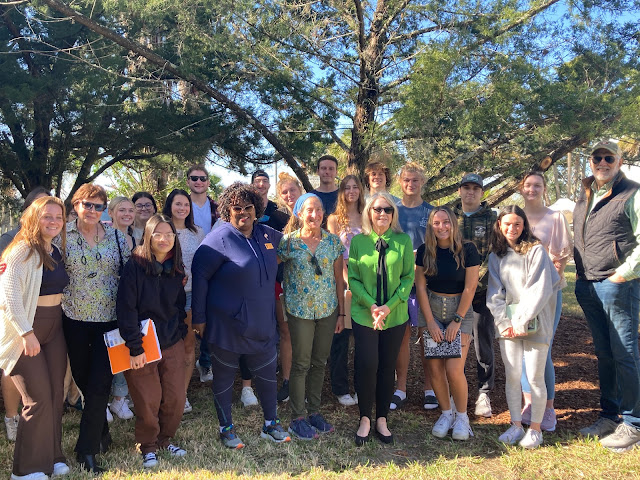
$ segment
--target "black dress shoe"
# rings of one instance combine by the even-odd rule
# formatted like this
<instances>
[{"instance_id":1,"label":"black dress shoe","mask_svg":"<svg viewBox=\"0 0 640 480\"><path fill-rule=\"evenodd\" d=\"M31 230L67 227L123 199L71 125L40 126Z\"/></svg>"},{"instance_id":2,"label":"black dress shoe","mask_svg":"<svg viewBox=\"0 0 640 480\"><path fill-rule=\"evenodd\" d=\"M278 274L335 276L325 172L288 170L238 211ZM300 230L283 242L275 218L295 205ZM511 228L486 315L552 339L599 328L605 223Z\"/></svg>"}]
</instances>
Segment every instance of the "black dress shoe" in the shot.
<instances>
[{"instance_id":1,"label":"black dress shoe","mask_svg":"<svg viewBox=\"0 0 640 480\"><path fill-rule=\"evenodd\" d=\"M370 438L369 435L363 437L358 435L356 431L355 438L355 442L356 446L360 447L365 445L365 443L369 441Z\"/></svg>"},{"instance_id":2,"label":"black dress shoe","mask_svg":"<svg viewBox=\"0 0 640 480\"><path fill-rule=\"evenodd\" d=\"M98 474L105 472L106 470L98 465L94 454L83 454L77 453L76 458L77 461L84 470Z\"/></svg>"},{"instance_id":3,"label":"black dress shoe","mask_svg":"<svg viewBox=\"0 0 640 480\"><path fill-rule=\"evenodd\" d=\"M379 432L376 427L375 432L377 437L382 443L387 444L393 444L394 442L393 434L386 436Z\"/></svg>"}]
</instances>

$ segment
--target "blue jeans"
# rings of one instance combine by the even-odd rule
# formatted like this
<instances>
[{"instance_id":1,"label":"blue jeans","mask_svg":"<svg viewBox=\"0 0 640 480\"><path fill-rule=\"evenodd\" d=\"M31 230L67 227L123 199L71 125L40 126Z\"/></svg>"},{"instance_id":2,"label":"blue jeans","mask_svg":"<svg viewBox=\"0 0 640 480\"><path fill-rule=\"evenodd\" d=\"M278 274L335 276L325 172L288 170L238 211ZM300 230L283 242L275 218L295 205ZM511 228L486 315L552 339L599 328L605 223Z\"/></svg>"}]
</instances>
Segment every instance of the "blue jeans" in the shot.
<instances>
[{"instance_id":1,"label":"blue jeans","mask_svg":"<svg viewBox=\"0 0 640 480\"><path fill-rule=\"evenodd\" d=\"M562 310L562 290L559 290L557 294L557 301L553 329L553 334L550 342L545 368L544 377L547 393L547 400L553 400L555 397L555 370L551 355L552 345L559 322ZM523 367L521 379L521 383L523 392L528 394L531 393L531 388L527 378L525 363L523 358Z\"/></svg>"},{"instance_id":2,"label":"blue jeans","mask_svg":"<svg viewBox=\"0 0 640 480\"><path fill-rule=\"evenodd\" d=\"M601 397L601 416L616 421L621 413L624 422L640 428L640 358L638 346L638 335L640 300L640 284L638 280L616 284L607 279L600 281L589 281L578 279L576 283L576 297L584 313L592 334L597 358Z\"/></svg>"}]
</instances>

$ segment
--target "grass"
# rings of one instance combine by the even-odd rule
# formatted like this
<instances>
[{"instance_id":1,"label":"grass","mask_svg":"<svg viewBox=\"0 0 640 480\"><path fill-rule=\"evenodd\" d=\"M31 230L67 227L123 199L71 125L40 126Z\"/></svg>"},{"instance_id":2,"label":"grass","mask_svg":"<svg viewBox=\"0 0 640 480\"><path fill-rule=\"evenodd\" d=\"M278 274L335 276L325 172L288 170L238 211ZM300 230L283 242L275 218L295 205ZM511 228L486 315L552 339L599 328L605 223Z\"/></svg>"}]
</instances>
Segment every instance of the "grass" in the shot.
<instances>
[{"instance_id":1,"label":"grass","mask_svg":"<svg viewBox=\"0 0 640 480\"><path fill-rule=\"evenodd\" d=\"M116 420L111 426L114 443L110 451L101 457L101 463L110 469L102 479L123 479L191 480L200 479L365 479L369 480L438 479L536 479L640 479L640 448L622 455L604 450L596 441L577 438L575 425L595 419L597 404L597 389L595 375L595 360L573 291L574 270L570 265L567 275L569 285L564 292L563 320L559 334L568 347L563 349L564 356L558 355L558 404L564 404L558 430L552 434L546 433L544 446L532 452L502 445L496 439L507 427L508 415L499 396L504 384L503 377L497 377L493 420L471 420L475 437L466 443L435 439L429 432L439 413L435 411L423 411L418 401L420 386L416 376L410 378L410 396L416 404L402 411L390 413L389 423L397 441L393 447L385 447L375 439L362 448L356 448L352 439L358 422L357 407L340 407L325 385L323 414L336 426L336 431L312 442L295 441L279 445L260 439L261 410L233 407L237 431L247 446L241 451L228 451L218 440L218 425L209 388L194 379L188 396L195 410L184 417L175 441L190 452L184 458L176 459L160 454L160 466L152 472L142 472L141 459L134 446L133 421ZM87 479L93 476L80 471L74 460L73 448L78 433L80 414L74 411L64 416L64 449L72 469L69 479ZM0 434L0 477L8 478L11 471L13 446ZM588 357L587 363L571 370L572 354ZM288 426L290 415L286 404L278 410L284 424ZM469 378L474 378L473 359L469 359ZM570 336L577 331L582 331L579 341ZM417 363L412 363L411 372L417 371Z\"/></svg>"}]
</instances>

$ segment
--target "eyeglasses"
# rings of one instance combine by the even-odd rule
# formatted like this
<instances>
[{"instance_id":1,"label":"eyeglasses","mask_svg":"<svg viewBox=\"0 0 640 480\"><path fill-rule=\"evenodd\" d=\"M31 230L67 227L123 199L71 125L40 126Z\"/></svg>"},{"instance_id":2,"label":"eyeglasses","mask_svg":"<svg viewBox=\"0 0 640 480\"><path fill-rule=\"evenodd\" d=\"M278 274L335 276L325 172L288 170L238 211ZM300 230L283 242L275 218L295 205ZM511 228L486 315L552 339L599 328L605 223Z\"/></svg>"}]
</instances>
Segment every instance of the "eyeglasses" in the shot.
<instances>
[{"instance_id":1,"label":"eyeglasses","mask_svg":"<svg viewBox=\"0 0 640 480\"><path fill-rule=\"evenodd\" d=\"M145 203L143 204L136 204L135 206L136 210L140 210L138 211L145 210L149 210L153 208L153 204L151 203Z\"/></svg>"},{"instance_id":2,"label":"eyeglasses","mask_svg":"<svg viewBox=\"0 0 640 480\"><path fill-rule=\"evenodd\" d=\"M199 180L202 182L206 182L208 179L208 177L206 176L202 176L193 175L189 176L189 178L191 181L195 182Z\"/></svg>"},{"instance_id":3,"label":"eyeglasses","mask_svg":"<svg viewBox=\"0 0 640 480\"><path fill-rule=\"evenodd\" d=\"M97 212L101 212L105 210L106 206L105 204L99 203L94 203L86 201L81 201L82 207L86 210L94 210Z\"/></svg>"},{"instance_id":4,"label":"eyeglasses","mask_svg":"<svg viewBox=\"0 0 640 480\"><path fill-rule=\"evenodd\" d=\"M605 156L596 155L592 155L591 160L595 165L599 164L603 159L605 160L607 164L612 164L616 161L616 157L614 156L609 155Z\"/></svg>"},{"instance_id":5,"label":"eyeglasses","mask_svg":"<svg viewBox=\"0 0 640 480\"><path fill-rule=\"evenodd\" d=\"M230 207L233 212L237 214L246 213L250 213L254 211L255 207L252 203L243 207L241 206L234 205Z\"/></svg>"},{"instance_id":6,"label":"eyeglasses","mask_svg":"<svg viewBox=\"0 0 640 480\"><path fill-rule=\"evenodd\" d=\"M319 263L316 257L312 255L310 258L310 262L314 268L315 270L315 274L320 276L321 274L322 276L322 271L320 267Z\"/></svg>"},{"instance_id":7,"label":"eyeglasses","mask_svg":"<svg viewBox=\"0 0 640 480\"><path fill-rule=\"evenodd\" d=\"M151 235L152 239L159 241L160 240L172 240L175 238L176 234L172 233L154 233L152 234Z\"/></svg>"},{"instance_id":8,"label":"eyeglasses","mask_svg":"<svg viewBox=\"0 0 640 480\"><path fill-rule=\"evenodd\" d=\"M372 207L373 211L378 214L380 214L383 212L389 215L393 214L394 210L393 207Z\"/></svg>"}]
</instances>

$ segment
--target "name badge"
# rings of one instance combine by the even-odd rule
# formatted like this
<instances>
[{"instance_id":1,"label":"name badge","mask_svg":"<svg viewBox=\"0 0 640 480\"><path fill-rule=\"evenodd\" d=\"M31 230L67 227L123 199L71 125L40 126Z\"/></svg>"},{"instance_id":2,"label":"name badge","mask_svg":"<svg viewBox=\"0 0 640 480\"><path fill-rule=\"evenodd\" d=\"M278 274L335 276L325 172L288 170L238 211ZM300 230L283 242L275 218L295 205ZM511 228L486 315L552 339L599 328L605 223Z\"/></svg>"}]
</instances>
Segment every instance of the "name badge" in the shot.
<instances>
[{"instance_id":1,"label":"name badge","mask_svg":"<svg viewBox=\"0 0 640 480\"><path fill-rule=\"evenodd\" d=\"M272 244L270 243L265 243L265 248L268 250L270 250L274 248Z\"/></svg>"}]
</instances>

